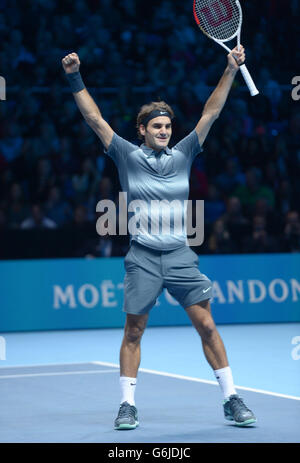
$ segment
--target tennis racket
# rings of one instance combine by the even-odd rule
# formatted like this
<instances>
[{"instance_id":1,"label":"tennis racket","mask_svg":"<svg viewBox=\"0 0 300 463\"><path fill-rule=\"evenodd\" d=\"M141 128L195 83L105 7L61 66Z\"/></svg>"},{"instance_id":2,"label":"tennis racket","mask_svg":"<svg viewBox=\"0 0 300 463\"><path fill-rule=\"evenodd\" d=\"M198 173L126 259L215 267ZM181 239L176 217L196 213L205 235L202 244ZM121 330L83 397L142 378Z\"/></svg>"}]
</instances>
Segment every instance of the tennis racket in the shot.
<instances>
[{"instance_id":1,"label":"tennis racket","mask_svg":"<svg viewBox=\"0 0 300 463\"><path fill-rule=\"evenodd\" d=\"M194 0L193 9L194 17L197 24L203 33L220 45L227 51L230 53L232 51L224 44L227 42L237 37L238 50L240 47L240 40L243 16L241 6L238 0ZM242 74L252 96L259 94L259 92L255 85L251 76L245 64L239 66Z\"/></svg>"}]
</instances>

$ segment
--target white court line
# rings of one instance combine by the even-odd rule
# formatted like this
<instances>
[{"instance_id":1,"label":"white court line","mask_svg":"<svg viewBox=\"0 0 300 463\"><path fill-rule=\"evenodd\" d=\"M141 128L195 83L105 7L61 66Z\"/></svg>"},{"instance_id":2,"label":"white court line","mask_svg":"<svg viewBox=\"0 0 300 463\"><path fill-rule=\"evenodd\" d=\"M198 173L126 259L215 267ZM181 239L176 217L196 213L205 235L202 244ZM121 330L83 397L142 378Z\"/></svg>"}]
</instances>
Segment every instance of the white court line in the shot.
<instances>
[{"instance_id":1,"label":"white court line","mask_svg":"<svg viewBox=\"0 0 300 463\"><path fill-rule=\"evenodd\" d=\"M174 378L197 382L218 386L218 382L216 381L207 380L191 377L170 373L153 370L142 368L140 368L139 371L152 374L164 376ZM236 388L239 389L258 393L284 398L296 400L300 401L300 397L283 394L264 390L251 388L240 386L235 385ZM106 366L114 367L119 368L118 364L109 363L107 362L94 361L90 363Z\"/></svg>"},{"instance_id":2,"label":"white court line","mask_svg":"<svg viewBox=\"0 0 300 463\"><path fill-rule=\"evenodd\" d=\"M92 364L110 367L119 369L119 364L112 363L108 362L96 361L89 362L81 362L59 363L40 364L24 365L14 365L0 367L0 373L1 369L12 368L18 368L41 367L53 366L74 365L83 365ZM169 377L191 381L214 385L218 386L218 383L215 381L207 380L175 374L142 368L140 368L139 371L152 374ZM269 395L277 397L285 398L299 401L300 397L283 394L269 391L241 386L234 386L238 389ZM40 374L32 374L32 376L51 375L51 373L42 373ZM60 374L73 373L74 375L74 372L63 372ZM17 377L17 375L5 375L10 376ZM25 375L20 375L18 376L22 377Z\"/></svg>"},{"instance_id":3,"label":"white court line","mask_svg":"<svg viewBox=\"0 0 300 463\"><path fill-rule=\"evenodd\" d=\"M24 364L12 365L4 365L0 366L0 373L2 369L6 369L23 368L45 367L52 366L65 366L84 365L88 365L92 363L93 362L88 361L85 361L81 362L68 362L56 363L30 364L22 365Z\"/></svg>"},{"instance_id":4,"label":"white court line","mask_svg":"<svg viewBox=\"0 0 300 463\"><path fill-rule=\"evenodd\" d=\"M62 372L40 373L17 374L7 375L0 375L0 380L2 379L15 378L36 377L55 376L75 375L84 374L93 374L112 373L112 372L116 373L116 372L115 368L114 370L86 370L80 371Z\"/></svg>"}]
</instances>

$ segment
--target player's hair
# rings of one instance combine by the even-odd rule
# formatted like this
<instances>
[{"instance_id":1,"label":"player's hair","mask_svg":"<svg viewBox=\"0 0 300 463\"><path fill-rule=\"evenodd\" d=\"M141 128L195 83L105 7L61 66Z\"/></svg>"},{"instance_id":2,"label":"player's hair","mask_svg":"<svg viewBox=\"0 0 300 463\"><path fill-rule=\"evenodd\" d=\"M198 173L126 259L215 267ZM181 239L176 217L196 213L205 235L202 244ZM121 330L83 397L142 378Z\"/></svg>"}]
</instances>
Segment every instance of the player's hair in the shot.
<instances>
[{"instance_id":1,"label":"player's hair","mask_svg":"<svg viewBox=\"0 0 300 463\"><path fill-rule=\"evenodd\" d=\"M141 134L139 128L142 123L143 125L143 120L144 120L149 116L151 112L155 110L166 111L170 114L172 120L175 117L174 112L170 106L165 102L164 101L160 101L158 102L152 102L148 104L143 105L140 110L137 116L137 123L136 125L138 137L139 139L143 140L144 138Z\"/></svg>"}]
</instances>

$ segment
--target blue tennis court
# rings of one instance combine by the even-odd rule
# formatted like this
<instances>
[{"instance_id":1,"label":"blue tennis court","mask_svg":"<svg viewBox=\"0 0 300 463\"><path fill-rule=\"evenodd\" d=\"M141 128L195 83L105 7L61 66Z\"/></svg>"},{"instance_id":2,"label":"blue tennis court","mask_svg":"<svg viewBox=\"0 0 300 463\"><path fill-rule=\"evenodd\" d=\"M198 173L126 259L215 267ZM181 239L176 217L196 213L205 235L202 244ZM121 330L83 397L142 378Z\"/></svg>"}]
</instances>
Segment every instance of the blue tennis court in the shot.
<instances>
[{"instance_id":1,"label":"blue tennis court","mask_svg":"<svg viewBox=\"0 0 300 463\"><path fill-rule=\"evenodd\" d=\"M0 405L1 409L0 442L20 442L115 443L119 442L138 443L178 442L183 443L273 443L300 442L300 377L299 362L293 354L292 340L300 330L300 325L296 323L285 324L243 325L223 325L218 328L226 344L238 392L257 416L258 420L255 426L241 429L224 420L221 393L204 358L198 337L191 327L148 328L142 342L142 359L136 394L136 403L139 411L140 425L135 431L115 431L112 426L119 405L118 356L119 344L122 338L122 329L17 333L5 334L7 360L1 362L0 375Z\"/></svg>"}]
</instances>

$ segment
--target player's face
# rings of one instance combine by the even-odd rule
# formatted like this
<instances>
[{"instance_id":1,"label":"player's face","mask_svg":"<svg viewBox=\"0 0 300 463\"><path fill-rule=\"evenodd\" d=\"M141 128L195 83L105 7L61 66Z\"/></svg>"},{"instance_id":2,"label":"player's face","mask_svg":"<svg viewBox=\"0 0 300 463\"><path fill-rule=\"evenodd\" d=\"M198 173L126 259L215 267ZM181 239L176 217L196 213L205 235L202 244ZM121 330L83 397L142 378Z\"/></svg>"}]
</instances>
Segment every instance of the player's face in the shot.
<instances>
[{"instance_id":1,"label":"player's face","mask_svg":"<svg viewBox=\"0 0 300 463\"><path fill-rule=\"evenodd\" d=\"M149 121L146 128L143 126L140 127L140 132L145 138L145 145L153 149L153 150L160 151L168 146L172 133L172 125L169 117L165 116L159 116Z\"/></svg>"}]
</instances>

